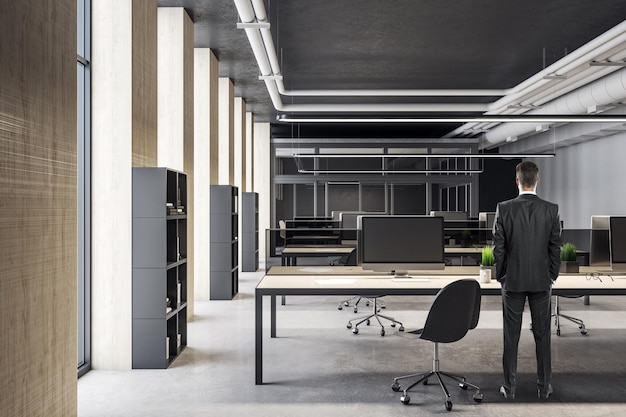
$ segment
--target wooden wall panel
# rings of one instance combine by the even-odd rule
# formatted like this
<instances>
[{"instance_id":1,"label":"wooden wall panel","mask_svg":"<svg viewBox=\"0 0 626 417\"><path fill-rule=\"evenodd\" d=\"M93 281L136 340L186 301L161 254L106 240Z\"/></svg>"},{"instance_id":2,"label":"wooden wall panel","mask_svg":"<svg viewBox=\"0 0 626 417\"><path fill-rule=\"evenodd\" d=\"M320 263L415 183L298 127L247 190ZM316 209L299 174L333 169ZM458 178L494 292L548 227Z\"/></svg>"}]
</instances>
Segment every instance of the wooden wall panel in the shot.
<instances>
[{"instance_id":1,"label":"wooden wall panel","mask_svg":"<svg viewBox=\"0 0 626 417\"><path fill-rule=\"evenodd\" d=\"M143 167L157 166L157 4L156 0L132 1L132 131L132 166Z\"/></svg>"},{"instance_id":2,"label":"wooden wall panel","mask_svg":"<svg viewBox=\"0 0 626 417\"><path fill-rule=\"evenodd\" d=\"M194 33L193 22L185 11L183 18L183 55L184 73L183 80L184 100L183 104L184 110L183 149L184 147L184 170L187 174L188 178L187 189L187 212L188 220L187 241L188 249L187 286L188 292L187 296L188 304L187 312L190 319L194 314L194 276L195 266L194 233L195 229L194 166Z\"/></svg>"},{"instance_id":3,"label":"wooden wall panel","mask_svg":"<svg viewBox=\"0 0 626 417\"><path fill-rule=\"evenodd\" d=\"M76 302L77 239L76 235L77 207L77 157L76 0L22 0L15 2L3 2L0 23L0 260L2 267L0 279L0 414L4 417L39 416L54 417L76 416L77 343Z\"/></svg>"},{"instance_id":4,"label":"wooden wall panel","mask_svg":"<svg viewBox=\"0 0 626 417\"><path fill-rule=\"evenodd\" d=\"M216 57L211 52L209 77L210 87L210 91L211 93L209 97L210 105L210 111L209 115L210 121L210 185L219 185L219 63Z\"/></svg>"}]
</instances>

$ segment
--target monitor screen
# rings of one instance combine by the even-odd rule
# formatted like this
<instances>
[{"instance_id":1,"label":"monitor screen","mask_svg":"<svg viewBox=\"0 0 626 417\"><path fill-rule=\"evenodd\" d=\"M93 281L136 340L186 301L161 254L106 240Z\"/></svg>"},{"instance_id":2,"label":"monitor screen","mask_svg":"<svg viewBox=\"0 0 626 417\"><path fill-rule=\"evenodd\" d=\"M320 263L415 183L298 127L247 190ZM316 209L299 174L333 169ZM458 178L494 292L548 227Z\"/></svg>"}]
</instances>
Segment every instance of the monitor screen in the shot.
<instances>
[{"instance_id":1,"label":"monitor screen","mask_svg":"<svg viewBox=\"0 0 626 417\"><path fill-rule=\"evenodd\" d=\"M364 269L388 272L394 271L398 275L405 274L407 270L427 270L444 268L444 244L443 217L419 216L360 216L359 221L361 258Z\"/></svg>"},{"instance_id":2,"label":"monitor screen","mask_svg":"<svg viewBox=\"0 0 626 417\"><path fill-rule=\"evenodd\" d=\"M620 216L610 216L609 222L610 259L612 269L626 270L626 217Z\"/></svg>"}]
</instances>

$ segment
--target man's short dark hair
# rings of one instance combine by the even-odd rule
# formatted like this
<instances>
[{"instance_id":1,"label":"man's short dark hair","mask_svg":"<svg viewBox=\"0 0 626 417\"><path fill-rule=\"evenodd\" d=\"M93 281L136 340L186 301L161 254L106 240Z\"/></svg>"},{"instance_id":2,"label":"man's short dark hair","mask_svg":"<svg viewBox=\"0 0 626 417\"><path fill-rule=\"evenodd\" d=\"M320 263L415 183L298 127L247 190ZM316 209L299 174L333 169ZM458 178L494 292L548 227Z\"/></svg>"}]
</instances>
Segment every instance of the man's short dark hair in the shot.
<instances>
[{"instance_id":1,"label":"man's short dark hair","mask_svg":"<svg viewBox=\"0 0 626 417\"><path fill-rule=\"evenodd\" d=\"M534 162L526 161L521 163L516 166L516 176L519 181L521 185L527 188L533 187L537 183L539 170L537 165Z\"/></svg>"}]
</instances>

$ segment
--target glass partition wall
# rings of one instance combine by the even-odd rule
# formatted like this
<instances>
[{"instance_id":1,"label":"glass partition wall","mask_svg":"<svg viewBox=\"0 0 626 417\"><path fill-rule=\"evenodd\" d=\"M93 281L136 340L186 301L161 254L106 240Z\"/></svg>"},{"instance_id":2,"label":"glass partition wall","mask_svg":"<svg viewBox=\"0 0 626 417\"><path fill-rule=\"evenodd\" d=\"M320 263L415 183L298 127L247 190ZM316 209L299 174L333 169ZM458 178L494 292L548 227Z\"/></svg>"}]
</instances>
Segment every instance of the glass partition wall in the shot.
<instances>
[{"instance_id":1,"label":"glass partition wall","mask_svg":"<svg viewBox=\"0 0 626 417\"><path fill-rule=\"evenodd\" d=\"M390 146L380 147L380 141L364 140L349 148L330 139L310 139L304 140L272 139L272 228L266 232L268 264L280 264L280 259L270 260L272 256L280 258L282 249L289 239L281 238L280 220L288 221L299 218L340 220L339 213L384 213L394 215L427 215L434 211L464 211L469 219L476 219L476 224L466 226L478 229L478 176L481 171L481 159L463 156L478 153L478 145L475 139L458 140L448 146L421 139L387 141ZM357 236L353 224L333 224L342 231L342 238L337 244L356 244L356 239L342 239L346 236ZM452 242L461 241L454 230ZM476 230L473 234L477 239L483 235ZM320 259L316 263L329 261ZM290 233L282 231L283 236Z\"/></svg>"}]
</instances>

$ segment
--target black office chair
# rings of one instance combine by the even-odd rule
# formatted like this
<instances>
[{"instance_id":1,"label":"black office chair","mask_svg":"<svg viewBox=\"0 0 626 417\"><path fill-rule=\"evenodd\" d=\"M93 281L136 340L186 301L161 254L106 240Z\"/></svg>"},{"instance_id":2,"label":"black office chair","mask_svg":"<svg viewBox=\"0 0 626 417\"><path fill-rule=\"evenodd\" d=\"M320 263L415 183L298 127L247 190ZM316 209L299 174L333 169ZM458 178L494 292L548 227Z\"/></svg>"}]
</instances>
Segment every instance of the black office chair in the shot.
<instances>
[{"instance_id":1,"label":"black office chair","mask_svg":"<svg viewBox=\"0 0 626 417\"><path fill-rule=\"evenodd\" d=\"M379 296L374 296L365 298L368 305L372 305L372 312L365 316L349 320L346 326L350 330L354 325L353 333L358 335L359 331L358 326L365 322L369 326L372 318L377 320L381 328L380 333L381 337L385 335L385 329L380 319L384 319L390 321L390 326L395 327L398 323L400 326L398 331L404 331L404 327L402 323L393 318L379 313L384 306L379 305L378 299L383 295ZM356 321L356 325L352 323ZM356 305L355 310L356 312Z\"/></svg>"},{"instance_id":2,"label":"black office chair","mask_svg":"<svg viewBox=\"0 0 626 417\"><path fill-rule=\"evenodd\" d=\"M582 335L587 335L588 333L584 323L581 319L561 313L559 302L559 297L572 298L579 298L584 296L578 295L576 296L555 296L555 301L554 312L551 316L555 318L556 333L559 337L561 333L560 328L560 318L562 318L570 321L577 325L578 325L579 330Z\"/></svg>"},{"instance_id":3,"label":"black office chair","mask_svg":"<svg viewBox=\"0 0 626 417\"><path fill-rule=\"evenodd\" d=\"M355 247L349 254L336 259L335 259L329 263L329 265L334 266L356 266L357 264L357 252Z\"/></svg>"},{"instance_id":4,"label":"black office chair","mask_svg":"<svg viewBox=\"0 0 626 417\"><path fill-rule=\"evenodd\" d=\"M334 260L329 264L332 266L342 265L345 266L358 266L357 253L356 247L355 249L345 256ZM341 301L338 305L338 310L342 310L344 306L345 307L350 307L350 302L354 301L354 308L353 306L354 313L358 313L358 306L360 302L364 299L367 307L374 302L372 298L363 297L359 296L355 296ZM380 308L385 308L385 304L378 302L378 311L380 311Z\"/></svg>"},{"instance_id":5,"label":"black office chair","mask_svg":"<svg viewBox=\"0 0 626 417\"><path fill-rule=\"evenodd\" d=\"M407 375L394 378L392 389L400 392L401 387L398 381L409 378L418 378L415 382L403 390L401 401L405 405L410 403L410 398L406 392L421 382L426 386L430 377L436 377L445 395L445 407L447 411L451 411L452 407L451 397L441 377L446 376L458 382L461 389L471 387L477 391L472 398L477 402L481 402L483 397L478 386L467 382L466 377L440 371L438 349L440 343L448 343L455 342L463 338L470 329L474 329L478 323L480 311L481 292L479 283L473 279L462 279L448 284L438 292L428 314L424 328L415 331L407 332L434 343L434 354L432 371Z\"/></svg>"}]
</instances>

